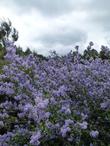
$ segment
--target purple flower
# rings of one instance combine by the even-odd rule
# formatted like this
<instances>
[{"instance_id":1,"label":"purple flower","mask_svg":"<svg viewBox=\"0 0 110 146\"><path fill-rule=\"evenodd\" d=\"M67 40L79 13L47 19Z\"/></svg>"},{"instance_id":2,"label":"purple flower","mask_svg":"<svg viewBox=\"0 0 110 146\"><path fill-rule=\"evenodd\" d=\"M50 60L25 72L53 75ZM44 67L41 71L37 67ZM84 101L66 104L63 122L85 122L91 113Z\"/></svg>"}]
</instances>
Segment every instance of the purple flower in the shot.
<instances>
[{"instance_id":1,"label":"purple flower","mask_svg":"<svg viewBox=\"0 0 110 146\"><path fill-rule=\"evenodd\" d=\"M41 132L39 130L38 132L33 134L31 137L30 144L35 145L33 146L38 146L40 143L39 139L41 138Z\"/></svg>"},{"instance_id":2,"label":"purple flower","mask_svg":"<svg viewBox=\"0 0 110 146\"><path fill-rule=\"evenodd\" d=\"M87 129L88 123L85 121L81 123L78 123L81 129L85 129L83 130Z\"/></svg>"},{"instance_id":3,"label":"purple flower","mask_svg":"<svg viewBox=\"0 0 110 146\"><path fill-rule=\"evenodd\" d=\"M66 137L66 134L72 130L68 127L63 126L62 128L61 126L61 132L60 130L62 137Z\"/></svg>"},{"instance_id":4,"label":"purple flower","mask_svg":"<svg viewBox=\"0 0 110 146\"><path fill-rule=\"evenodd\" d=\"M99 134L100 133L96 130L92 130L90 133L90 136L94 138L97 138Z\"/></svg>"}]
</instances>

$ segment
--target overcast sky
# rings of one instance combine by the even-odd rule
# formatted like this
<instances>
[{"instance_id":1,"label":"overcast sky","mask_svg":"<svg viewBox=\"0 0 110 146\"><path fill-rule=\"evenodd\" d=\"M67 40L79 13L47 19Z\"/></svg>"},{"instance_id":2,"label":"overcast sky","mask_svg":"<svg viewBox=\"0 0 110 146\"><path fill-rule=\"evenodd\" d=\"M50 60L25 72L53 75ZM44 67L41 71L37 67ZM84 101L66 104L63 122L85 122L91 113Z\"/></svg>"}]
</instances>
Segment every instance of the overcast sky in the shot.
<instances>
[{"instance_id":1,"label":"overcast sky","mask_svg":"<svg viewBox=\"0 0 110 146\"><path fill-rule=\"evenodd\" d=\"M55 50L59 53L62 54L69 52L69 50L73 49L75 45L77 45L81 46L79 50L84 50L85 46L87 45L89 41L93 41L94 42L97 49L99 49L100 44L101 45L105 45L109 44L110 40L110 0L0 0L0 17L1 19L5 18L5 19L9 18L11 21L13 26L18 30L19 34L19 39L17 43L18 44L24 48L29 47L30 47L34 50L35 50L39 53L46 55L48 54L49 50Z\"/></svg>"}]
</instances>

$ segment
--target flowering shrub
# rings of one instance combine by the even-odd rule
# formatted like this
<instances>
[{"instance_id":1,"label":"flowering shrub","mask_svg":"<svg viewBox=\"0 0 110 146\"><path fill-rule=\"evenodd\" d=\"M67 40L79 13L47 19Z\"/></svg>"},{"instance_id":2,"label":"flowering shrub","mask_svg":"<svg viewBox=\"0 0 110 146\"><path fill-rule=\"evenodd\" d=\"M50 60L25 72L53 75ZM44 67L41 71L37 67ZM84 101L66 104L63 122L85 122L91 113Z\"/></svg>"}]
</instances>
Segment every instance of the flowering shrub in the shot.
<instances>
[{"instance_id":1,"label":"flowering shrub","mask_svg":"<svg viewBox=\"0 0 110 146\"><path fill-rule=\"evenodd\" d=\"M6 42L6 47L7 53L5 58L8 62L6 66L5 64L0 75L0 146L64 146L93 146L99 145L101 146L110 145L110 78L110 64L108 60L104 60L98 59L87 61L78 59L78 53L73 63L73 57L71 53L63 57L55 56L51 57L47 60L40 61L37 57L35 57L31 54L25 57L20 56L16 54L16 48L12 42Z\"/></svg>"}]
</instances>

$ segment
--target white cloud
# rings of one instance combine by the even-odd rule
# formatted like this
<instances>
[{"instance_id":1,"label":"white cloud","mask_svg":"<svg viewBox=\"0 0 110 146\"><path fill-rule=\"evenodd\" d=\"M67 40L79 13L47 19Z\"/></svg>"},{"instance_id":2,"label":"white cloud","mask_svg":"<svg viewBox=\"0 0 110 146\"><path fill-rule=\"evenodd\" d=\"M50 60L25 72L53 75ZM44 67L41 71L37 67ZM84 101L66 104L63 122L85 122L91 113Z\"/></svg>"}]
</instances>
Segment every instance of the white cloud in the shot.
<instances>
[{"instance_id":1,"label":"white cloud","mask_svg":"<svg viewBox=\"0 0 110 146\"><path fill-rule=\"evenodd\" d=\"M108 6L109 2L108 0L107 0L106 9L103 6L103 0L100 1L100 3L94 0L64 0L62 3L62 0L58 0L54 1L50 0L43 0L37 1L39 0L24 1L18 0L20 1L9 0L11 1L5 0L1 0L0 3L0 18L9 18L12 22L13 26L19 31L19 39L17 44L20 44L23 48L30 47L33 49L35 49L40 53L45 54L47 55L49 50L55 50L59 53L66 53L70 51L68 50L71 50L75 44L80 44L83 46L87 45L88 42L92 40L98 44L106 44L106 39L110 36L110 32L109 28L110 20L108 19L110 15L110 11Z\"/></svg>"}]
</instances>

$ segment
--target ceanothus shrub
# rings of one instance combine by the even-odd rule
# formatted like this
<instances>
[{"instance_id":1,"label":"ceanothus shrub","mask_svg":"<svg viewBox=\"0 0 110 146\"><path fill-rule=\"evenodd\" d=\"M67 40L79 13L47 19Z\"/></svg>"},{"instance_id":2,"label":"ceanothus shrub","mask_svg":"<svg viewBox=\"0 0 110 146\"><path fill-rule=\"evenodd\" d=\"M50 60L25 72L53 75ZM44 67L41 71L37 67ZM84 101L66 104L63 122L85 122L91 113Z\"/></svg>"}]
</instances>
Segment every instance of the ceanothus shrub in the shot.
<instances>
[{"instance_id":1,"label":"ceanothus shrub","mask_svg":"<svg viewBox=\"0 0 110 146\"><path fill-rule=\"evenodd\" d=\"M4 66L0 75L0 146L52 146L62 146L60 145L70 146L77 145L75 146L84 145L88 146L95 145L101 145L99 146L108 145L110 142L110 86L110 65L107 60L103 61L101 59L89 60L90 61L84 60L80 60L77 53L74 63L73 60L72 52L63 57L55 56L41 62L35 57L31 54L25 57L21 57L16 54L16 48L12 42L6 42L6 47L7 53L5 58L8 62L8 64Z\"/></svg>"}]
</instances>

